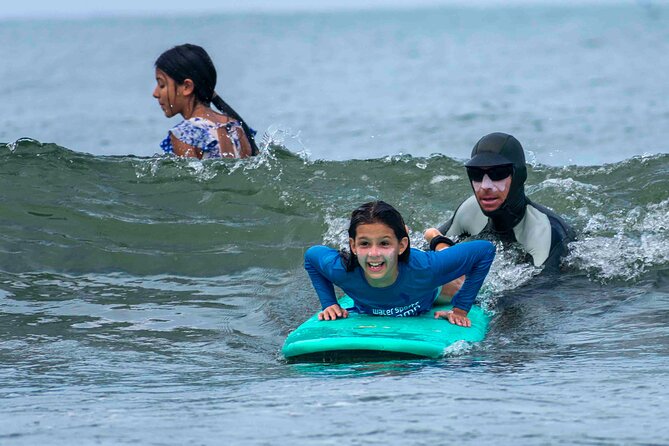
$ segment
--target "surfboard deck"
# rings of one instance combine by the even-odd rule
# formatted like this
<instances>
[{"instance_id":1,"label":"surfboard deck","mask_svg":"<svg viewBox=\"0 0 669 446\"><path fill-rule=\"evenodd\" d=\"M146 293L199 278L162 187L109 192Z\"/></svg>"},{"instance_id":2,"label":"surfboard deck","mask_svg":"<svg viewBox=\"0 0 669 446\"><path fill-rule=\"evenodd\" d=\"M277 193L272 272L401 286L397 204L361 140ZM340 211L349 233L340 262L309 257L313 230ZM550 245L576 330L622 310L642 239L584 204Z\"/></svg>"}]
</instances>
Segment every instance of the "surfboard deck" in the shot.
<instances>
[{"instance_id":1,"label":"surfboard deck","mask_svg":"<svg viewBox=\"0 0 669 446\"><path fill-rule=\"evenodd\" d=\"M396 317L378 316L350 313L348 318L331 321L318 321L318 312L289 334L282 349L284 357L291 360L332 360L344 357L377 356L386 357L418 357L437 358L442 357L449 346L458 341L479 342L485 338L490 318L479 306L473 306L468 315L472 323L471 327L466 328L451 324L446 319L434 319L434 311L451 310L452 305L435 307L430 311L414 317ZM347 295L338 300L343 308L353 307L353 302Z\"/></svg>"}]
</instances>

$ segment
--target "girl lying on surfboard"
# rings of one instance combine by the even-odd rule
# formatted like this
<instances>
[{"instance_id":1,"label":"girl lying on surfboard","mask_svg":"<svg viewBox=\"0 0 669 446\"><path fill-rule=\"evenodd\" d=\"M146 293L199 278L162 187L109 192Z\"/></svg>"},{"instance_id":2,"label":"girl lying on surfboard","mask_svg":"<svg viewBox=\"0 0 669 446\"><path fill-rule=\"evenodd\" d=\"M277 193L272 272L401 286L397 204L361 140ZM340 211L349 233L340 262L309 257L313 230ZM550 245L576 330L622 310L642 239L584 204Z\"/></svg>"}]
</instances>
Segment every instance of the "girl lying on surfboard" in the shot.
<instances>
[{"instance_id":1,"label":"girl lying on surfboard","mask_svg":"<svg viewBox=\"0 0 669 446\"><path fill-rule=\"evenodd\" d=\"M446 250L427 252L411 248L406 226L400 213L392 206L382 201L376 201L363 204L353 212L348 232L350 251L340 251L324 246L312 246L305 254L305 266L324 310L319 315L319 320L331 320L348 317L348 311L387 316L414 316L429 310L434 304L442 304L439 290L441 286L465 274L466 278L459 292L452 297L453 310L435 312L435 317L447 319L452 324L468 327L472 325L467 315L488 272L495 255L495 246L487 241L474 241L458 244ZM337 286L354 300L354 308L344 309L338 304L333 285Z\"/></svg>"}]
</instances>

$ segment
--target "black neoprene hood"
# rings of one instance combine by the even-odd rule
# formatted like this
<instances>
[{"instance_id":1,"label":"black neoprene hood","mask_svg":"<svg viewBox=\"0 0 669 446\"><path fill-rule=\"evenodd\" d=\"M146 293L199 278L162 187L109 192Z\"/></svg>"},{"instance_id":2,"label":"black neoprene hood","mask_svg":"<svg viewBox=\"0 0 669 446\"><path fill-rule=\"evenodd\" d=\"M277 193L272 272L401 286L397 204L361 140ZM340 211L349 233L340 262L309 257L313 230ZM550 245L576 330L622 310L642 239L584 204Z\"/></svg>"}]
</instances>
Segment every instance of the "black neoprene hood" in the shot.
<instances>
[{"instance_id":1,"label":"black neoprene hood","mask_svg":"<svg viewBox=\"0 0 669 446\"><path fill-rule=\"evenodd\" d=\"M494 166L506 164L520 164L525 165L524 151L519 141L511 135L505 133L497 132L486 135L481 138L472 149L471 158L466 164L467 167L477 167Z\"/></svg>"},{"instance_id":2,"label":"black neoprene hood","mask_svg":"<svg viewBox=\"0 0 669 446\"><path fill-rule=\"evenodd\" d=\"M527 171L524 153L522 146L516 138L506 133L496 132L482 137L473 148L470 159L464 166L469 167L489 167L509 164L513 165L512 181L509 193L505 202L496 210L489 212L483 211L486 216L490 217L496 230L509 230L521 220L525 213L525 208L527 201L524 191L524 184L527 178Z\"/></svg>"}]
</instances>

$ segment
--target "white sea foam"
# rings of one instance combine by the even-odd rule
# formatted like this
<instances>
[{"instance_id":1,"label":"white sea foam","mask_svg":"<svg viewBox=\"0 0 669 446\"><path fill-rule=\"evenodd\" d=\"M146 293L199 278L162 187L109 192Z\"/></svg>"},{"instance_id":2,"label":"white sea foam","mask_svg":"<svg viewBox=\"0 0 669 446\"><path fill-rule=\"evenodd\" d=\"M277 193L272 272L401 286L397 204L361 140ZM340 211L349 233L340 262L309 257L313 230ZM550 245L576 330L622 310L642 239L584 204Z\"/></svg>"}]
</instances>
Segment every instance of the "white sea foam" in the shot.
<instances>
[{"instance_id":1,"label":"white sea foam","mask_svg":"<svg viewBox=\"0 0 669 446\"><path fill-rule=\"evenodd\" d=\"M461 177L457 175L436 175L430 180L430 184L437 184L446 181L457 181L461 180Z\"/></svg>"},{"instance_id":2,"label":"white sea foam","mask_svg":"<svg viewBox=\"0 0 669 446\"><path fill-rule=\"evenodd\" d=\"M466 354L471 351L473 345L466 341L461 340L453 343L444 349L444 356L460 356Z\"/></svg>"},{"instance_id":3,"label":"white sea foam","mask_svg":"<svg viewBox=\"0 0 669 446\"><path fill-rule=\"evenodd\" d=\"M348 219L341 217L333 217L328 213L325 218L325 222L327 226L327 230L323 237L323 243L326 245L336 247L340 249L348 247L348 227L349 223Z\"/></svg>"},{"instance_id":4,"label":"white sea foam","mask_svg":"<svg viewBox=\"0 0 669 446\"><path fill-rule=\"evenodd\" d=\"M568 201L576 205L601 205L600 195L596 193L600 188L600 186L581 182L570 178L549 178L536 185L527 186L526 190L529 195L545 192L559 195Z\"/></svg>"},{"instance_id":5,"label":"white sea foam","mask_svg":"<svg viewBox=\"0 0 669 446\"><path fill-rule=\"evenodd\" d=\"M565 259L566 264L587 270L594 279L636 279L651 267L669 262L669 241L666 233L669 223L669 200L665 201L643 207L638 206L627 211L616 211L608 215L596 214L589 219L582 234L577 241L570 243L570 253Z\"/></svg>"},{"instance_id":6,"label":"white sea foam","mask_svg":"<svg viewBox=\"0 0 669 446\"><path fill-rule=\"evenodd\" d=\"M479 293L477 300L481 307L490 312L494 311L497 304L497 300L498 296L506 292L520 287L530 282L532 278L541 273L542 267L535 267L533 264L523 261L527 255L516 246L509 247L505 249L500 243L496 243L497 247L497 252L489 273Z\"/></svg>"}]
</instances>

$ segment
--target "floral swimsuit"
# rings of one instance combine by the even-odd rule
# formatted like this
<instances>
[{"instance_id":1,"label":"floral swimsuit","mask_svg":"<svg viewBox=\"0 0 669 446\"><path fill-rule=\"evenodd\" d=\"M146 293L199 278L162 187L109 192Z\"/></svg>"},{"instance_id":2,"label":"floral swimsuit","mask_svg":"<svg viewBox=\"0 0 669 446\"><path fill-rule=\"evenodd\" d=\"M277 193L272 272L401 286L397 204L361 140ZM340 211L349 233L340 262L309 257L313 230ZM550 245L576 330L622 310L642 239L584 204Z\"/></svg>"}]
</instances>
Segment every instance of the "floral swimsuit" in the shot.
<instances>
[{"instance_id":1,"label":"floral swimsuit","mask_svg":"<svg viewBox=\"0 0 669 446\"><path fill-rule=\"evenodd\" d=\"M184 143L202 150L202 158L204 159L228 157L233 158L241 158L242 146L239 136L240 132L244 133L241 123L233 120L226 123L216 123L203 118L195 117L183 121L171 129L168 133L167 137L159 144L165 153L173 153L173 146L171 140L171 135ZM218 130L221 128L225 128L225 132L232 144L234 154L228 153L221 154Z\"/></svg>"}]
</instances>

